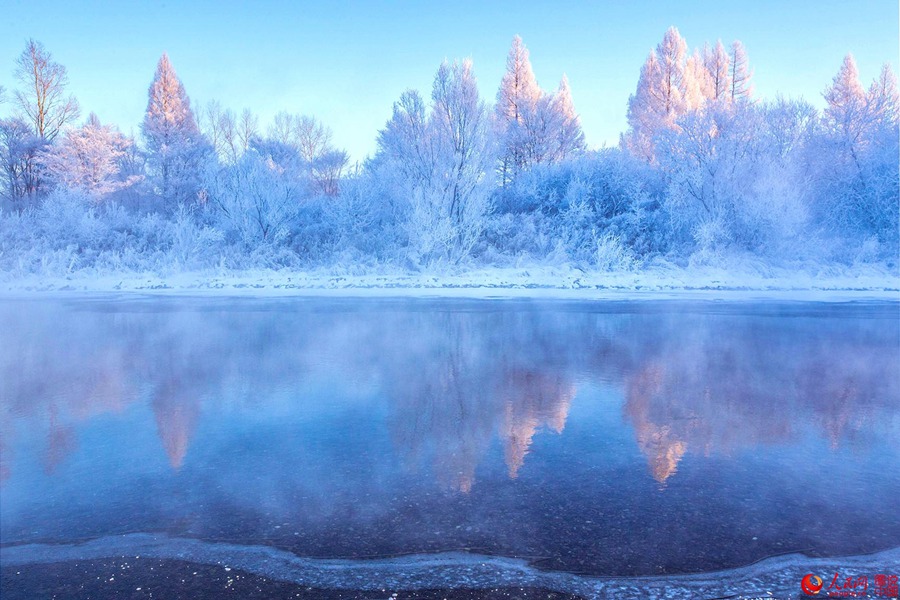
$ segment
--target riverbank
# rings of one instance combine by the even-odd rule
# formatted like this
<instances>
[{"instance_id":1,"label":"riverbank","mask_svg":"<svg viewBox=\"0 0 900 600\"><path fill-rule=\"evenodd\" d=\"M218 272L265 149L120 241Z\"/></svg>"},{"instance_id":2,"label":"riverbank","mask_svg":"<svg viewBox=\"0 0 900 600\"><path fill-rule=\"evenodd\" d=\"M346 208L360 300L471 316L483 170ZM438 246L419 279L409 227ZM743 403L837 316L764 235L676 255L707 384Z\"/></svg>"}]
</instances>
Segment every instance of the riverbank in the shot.
<instances>
[{"instance_id":1,"label":"riverbank","mask_svg":"<svg viewBox=\"0 0 900 600\"><path fill-rule=\"evenodd\" d=\"M446 274L398 272L356 273L322 270L306 271L276 270L101 274L84 271L57 277L0 275L0 295L70 292L115 293L121 292L195 294L373 296L438 296L474 298L518 297L590 299L638 297L769 298L798 299L900 299L900 277L886 270L877 268L829 270L816 272L769 269L765 271L736 271L717 268L685 269L671 268L624 272L586 272L576 268L558 267L531 267L469 270Z\"/></svg>"}]
</instances>

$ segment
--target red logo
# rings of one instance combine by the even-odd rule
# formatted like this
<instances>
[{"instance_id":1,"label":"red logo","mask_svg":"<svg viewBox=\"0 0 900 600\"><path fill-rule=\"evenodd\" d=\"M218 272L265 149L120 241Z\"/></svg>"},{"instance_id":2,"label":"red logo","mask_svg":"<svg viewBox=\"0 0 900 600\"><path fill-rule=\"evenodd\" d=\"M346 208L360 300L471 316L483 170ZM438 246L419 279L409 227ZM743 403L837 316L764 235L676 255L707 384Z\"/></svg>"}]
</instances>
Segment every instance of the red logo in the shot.
<instances>
[{"instance_id":1,"label":"red logo","mask_svg":"<svg viewBox=\"0 0 900 600\"><path fill-rule=\"evenodd\" d=\"M897 598L900 591L898 583L898 576L893 574L878 574L874 576L874 585L871 590L869 577L865 575L851 576L843 576L836 571L829 585L825 587L822 579L818 576L811 573L805 575L801 581L801 588L806 597L815 596L821 593L824 597L835 598L852 598L869 597L869 593L874 593L874 597Z\"/></svg>"},{"instance_id":2,"label":"red logo","mask_svg":"<svg viewBox=\"0 0 900 600\"><path fill-rule=\"evenodd\" d=\"M801 590L807 595L817 595L822 589L823 583L821 578L813 574L806 574L801 581Z\"/></svg>"},{"instance_id":3,"label":"red logo","mask_svg":"<svg viewBox=\"0 0 900 600\"><path fill-rule=\"evenodd\" d=\"M900 596L900 583L898 583L898 575L878 574L874 577L875 591L875 595L879 597L884 597L888 598Z\"/></svg>"}]
</instances>

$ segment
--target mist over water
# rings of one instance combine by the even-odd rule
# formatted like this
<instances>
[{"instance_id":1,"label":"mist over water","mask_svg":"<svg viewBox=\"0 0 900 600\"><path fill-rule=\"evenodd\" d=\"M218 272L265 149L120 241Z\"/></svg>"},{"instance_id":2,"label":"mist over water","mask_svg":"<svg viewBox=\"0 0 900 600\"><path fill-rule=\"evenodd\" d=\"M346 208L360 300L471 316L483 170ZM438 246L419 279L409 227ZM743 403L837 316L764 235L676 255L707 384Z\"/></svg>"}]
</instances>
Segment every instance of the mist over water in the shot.
<instances>
[{"instance_id":1,"label":"mist over water","mask_svg":"<svg viewBox=\"0 0 900 600\"><path fill-rule=\"evenodd\" d=\"M174 536L275 547L313 558L367 558L452 550L525 558L542 568L600 575L641 575L698 572L744 565L771 555L801 551L813 556L854 555L896 547L900 538L895 499L900 496L900 353L897 304L767 304L659 302L628 303L430 300L286 300L158 298L138 300L33 300L0 302L0 533L3 545L74 541L130 532L164 532Z\"/></svg>"}]
</instances>

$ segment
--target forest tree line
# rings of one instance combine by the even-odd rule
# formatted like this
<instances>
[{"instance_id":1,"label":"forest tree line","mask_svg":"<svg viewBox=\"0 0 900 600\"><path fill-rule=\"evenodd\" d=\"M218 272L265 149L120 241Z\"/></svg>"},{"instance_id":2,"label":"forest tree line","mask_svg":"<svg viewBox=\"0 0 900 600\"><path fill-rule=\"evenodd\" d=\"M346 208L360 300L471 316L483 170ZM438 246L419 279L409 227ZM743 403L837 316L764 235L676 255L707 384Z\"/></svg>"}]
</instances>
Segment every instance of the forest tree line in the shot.
<instances>
[{"instance_id":1,"label":"forest tree line","mask_svg":"<svg viewBox=\"0 0 900 600\"><path fill-rule=\"evenodd\" d=\"M898 92L895 74L887 64L867 88L860 81L854 58L848 54L823 94L826 106L821 112L803 99L756 99L750 60L741 42L708 44L691 52L674 26L646 59L627 107L628 127L617 146L588 150L566 76L553 91L539 87L523 40L514 38L494 103L482 98L470 60L441 63L429 95L407 89L394 104L391 117L377 135L377 151L361 164L351 165L347 153L335 147L328 126L310 115L280 112L265 129L249 108L238 114L214 101L195 109L166 54L160 59L149 89L147 109L137 139L89 114L85 120L76 98L68 93L68 73L41 43L30 40L14 65L17 88L0 91L0 269L18 273L63 273L86 268L115 271L171 269L393 265L412 270L468 265L569 264L583 269L632 270L660 260L686 266L745 256L771 265L883 263L896 269L898 249Z\"/></svg>"}]
</instances>

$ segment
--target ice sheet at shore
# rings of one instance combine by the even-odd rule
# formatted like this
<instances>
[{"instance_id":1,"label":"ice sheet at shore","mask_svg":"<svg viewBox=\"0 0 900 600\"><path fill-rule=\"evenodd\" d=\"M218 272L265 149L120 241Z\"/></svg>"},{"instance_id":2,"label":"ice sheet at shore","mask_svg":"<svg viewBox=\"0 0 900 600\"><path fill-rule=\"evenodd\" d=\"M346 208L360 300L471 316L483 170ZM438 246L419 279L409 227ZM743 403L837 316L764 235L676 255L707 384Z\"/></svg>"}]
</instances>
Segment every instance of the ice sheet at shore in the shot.
<instances>
[{"instance_id":1,"label":"ice sheet at shore","mask_svg":"<svg viewBox=\"0 0 900 600\"><path fill-rule=\"evenodd\" d=\"M827 574L838 572L858 575L900 572L900 548L865 556L830 558L812 558L799 554L778 556L736 569L686 576L654 577L591 577L562 572L544 571L533 567L523 560L464 553L444 553L429 555L413 555L374 560L333 560L305 558L265 546L244 546L137 533L63 545L28 545L0 548L0 563L5 568L33 564L121 557L126 564L130 557L171 559L240 570L313 588L382 591L436 589L479 589L513 587L539 588L599 599L644 599L794 597L798 595L801 578L808 572Z\"/></svg>"}]
</instances>

